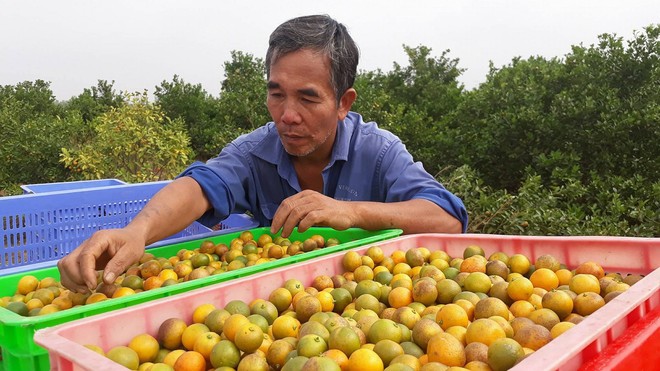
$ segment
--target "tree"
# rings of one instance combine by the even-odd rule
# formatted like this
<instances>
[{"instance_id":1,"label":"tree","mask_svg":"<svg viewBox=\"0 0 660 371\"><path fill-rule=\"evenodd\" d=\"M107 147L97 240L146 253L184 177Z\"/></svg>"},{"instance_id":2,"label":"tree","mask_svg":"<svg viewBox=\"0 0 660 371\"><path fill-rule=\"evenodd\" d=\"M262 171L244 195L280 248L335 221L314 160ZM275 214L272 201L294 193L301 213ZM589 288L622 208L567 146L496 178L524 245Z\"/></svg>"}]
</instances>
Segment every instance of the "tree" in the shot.
<instances>
[{"instance_id":1,"label":"tree","mask_svg":"<svg viewBox=\"0 0 660 371\"><path fill-rule=\"evenodd\" d=\"M220 98L220 121L225 127L234 128L241 132L251 131L271 120L266 105L266 82L264 61L259 58L254 58L251 54L238 51L231 51L232 61L224 63L225 78L222 83Z\"/></svg>"},{"instance_id":2,"label":"tree","mask_svg":"<svg viewBox=\"0 0 660 371\"><path fill-rule=\"evenodd\" d=\"M217 143L217 135L220 125L218 121L219 111L218 101L205 91L200 84L194 85L186 82L175 74L171 82L163 81L160 86L156 86L154 95L164 114L171 119L179 119L183 121L191 140L191 145L196 157L200 159L207 159L217 154L224 143Z\"/></svg>"},{"instance_id":3,"label":"tree","mask_svg":"<svg viewBox=\"0 0 660 371\"><path fill-rule=\"evenodd\" d=\"M65 112L57 103L50 88L50 84L41 80L37 80L33 82L27 81L14 85L0 86L0 130L3 134L2 144L0 148L0 188L11 188L16 191L12 185L58 181L69 178L69 172L60 166L57 161L59 150L62 144L81 136L82 122L78 115Z\"/></svg>"},{"instance_id":4,"label":"tree","mask_svg":"<svg viewBox=\"0 0 660 371\"><path fill-rule=\"evenodd\" d=\"M83 92L79 95L70 99L65 105L66 110L75 110L79 112L85 122L90 122L96 117L112 108L116 108L124 103L124 99L122 95L115 92L114 87L114 80L109 83L105 80L98 80L97 85L90 88L85 88Z\"/></svg>"},{"instance_id":5,"label":"tree","mask_svg":"<svg viewBox=\"0 0 660 371\"><path fill-rule=\"evenodd\" d=\"M532 57L526 60L514 59L511 64L498 69L492 67L485 83L468 94L442 129L445 133L438 147L444 157L454 164L468 164L482 175L487 185L512 191L517 189L530 171L540 174L545 185L550 185L550 175L559 166L579 166L582 182L590 182L592 173L608 176L632 177L637 174L643 175L652 183L660 180L660 168L656 165L660 154L660 127L657 123L660 116L660 91L657 84L660 80L659 43L660 27L650 27L628 42L627 49L621 38L606 34L600 36L600 43L589 47L575 46L563 60Z\"/></svg>"},{"instance_id":6,"label":"tree","mask_svg":"<svg viewBox=\"0 0 660 371\"><path fill-rule=\"evenodd\" d=\"M408 56L408 65L404 66L395 63L393 71L385 73L379 70L371 72L363 72L358 75L355 86L359 96L353 109L362 114L366 120L372 120L400 137L416 160L421 161L428 171L435 172L445 167L445 159L438 155L437 144L441 135L440 125L461 101L463 88L457 79L463 71L458 66L459 59L448 59L448 49L442 53L440 57L431 57L431 49L424 46L413 48L404 46L404 50Z\"/></svg>"},{"instance_id":7,"label":"tree","mask_svg":"<svg viewBox=\"0 0 660 371\"><path fill-rule=\"evenodd\" d=\"M189 163L192 152L189 146L189 138L180 120L168 120L157 106L149 103L146 93L127 95L126 99L127 103L118 108L113 108L95 119L92 123L96 135L79 147L69 148L62 148L61 161L65 167L87 179L117 178L130 182L144 182L171 179L182 171Z\"/></svg>"}]
</instances>

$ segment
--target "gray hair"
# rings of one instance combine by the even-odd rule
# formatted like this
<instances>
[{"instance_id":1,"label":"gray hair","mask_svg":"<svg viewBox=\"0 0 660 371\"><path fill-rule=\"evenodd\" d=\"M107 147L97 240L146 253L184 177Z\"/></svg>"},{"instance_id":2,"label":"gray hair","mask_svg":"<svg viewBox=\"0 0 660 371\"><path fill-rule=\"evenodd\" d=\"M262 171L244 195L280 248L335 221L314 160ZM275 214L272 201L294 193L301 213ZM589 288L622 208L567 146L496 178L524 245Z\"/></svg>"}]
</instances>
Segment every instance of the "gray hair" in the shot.
<instances>
[{"instance_id":1,"label":"gray hair","mask_svg":"<svg viewBox=\"0 0 660 371\"><path fill-rule=\"evenodd\" d=\"M326 15L313 15L295 18L287 21L276 28L270 36L268 49L265 61L266 75L270 77L270 67L281 57L289 53L304 49L309 49L320 52L329 58L331 66L330 74L331 78L331 84L336 94L337 102L346 91L352 87L356 76L359 57L359 49L344 25Z\"/></svg>"}]
</instances>

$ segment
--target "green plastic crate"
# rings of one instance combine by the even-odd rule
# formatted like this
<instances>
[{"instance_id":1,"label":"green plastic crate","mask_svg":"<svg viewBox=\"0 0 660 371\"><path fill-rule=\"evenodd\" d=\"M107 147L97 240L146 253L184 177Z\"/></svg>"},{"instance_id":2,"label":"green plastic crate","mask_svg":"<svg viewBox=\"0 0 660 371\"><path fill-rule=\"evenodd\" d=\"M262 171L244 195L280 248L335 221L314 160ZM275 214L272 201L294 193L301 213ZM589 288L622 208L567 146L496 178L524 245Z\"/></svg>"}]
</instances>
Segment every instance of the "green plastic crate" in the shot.
<instances>
[{"instance_id":1,"label":"green plastic crate","mask_svg":"<svg viewBox=\"0 0 660 371\"><path fill-rule=\"evenodd\" d=\"M139 293L70 309L64 311L36 317L22 317L4 308L0 308L0 343L3 359L0 363L0 370L13 370L13 360L20 360L20 370L49 370L48 352L33 342L34 333L38 330L82 318L123 308L207 286L219 282L223 282L326 255L396 237L403 232L399 229L393 229L378 231L370 231L354 228L341 231L323 227L313 227L302 233L294 230L289 239L294 240L303 240L319 233L326 239L334 237L340 241L339 245L316 250L247 267L224 273ZM230 243L232 239L239 237L242 231L200 239L149 249L149 253L157 257L172 257L181 249L194 249L199 247L202 241L210 240L216 243ZM23 275L30 274L40 279L47 277L59 278L59 272L56 266L28 272L5 276L0 276L0 297L13 295L18 282ZM271 234L268 227L250 229L256 239L263 234Z\"/></svg>"}]
</instances>

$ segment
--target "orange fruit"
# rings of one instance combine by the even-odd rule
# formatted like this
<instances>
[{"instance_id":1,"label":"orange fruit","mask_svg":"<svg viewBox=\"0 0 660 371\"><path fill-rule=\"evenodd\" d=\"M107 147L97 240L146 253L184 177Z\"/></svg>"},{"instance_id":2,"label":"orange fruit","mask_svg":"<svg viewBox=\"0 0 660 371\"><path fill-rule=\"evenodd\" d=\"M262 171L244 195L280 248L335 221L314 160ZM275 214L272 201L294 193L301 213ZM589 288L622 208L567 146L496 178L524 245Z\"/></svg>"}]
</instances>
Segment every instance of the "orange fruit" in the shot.
<instances>
[{"instance_id":1,"label":"orange fruit","mask_svg":"<svg viewBox=\"0 0 660 371\"><path fill-rule=\"evenodd\" d=\"M513 367L525 354L522 346L514 340L509 338L503 338L496 340L489 346L487 355L488 359L488 364L493 371L507 370Z\"/></svg>"},{"instance_id":2,"label":"orange fruit","mask_svg":"<svg viewBox=\"0 0 660 371\"><path fill-rule=\"evenodd\" d=\"M529 271L531 264L529 260L525 255L521 254L515 254L509 257L507 265L512 273L516 273L524 275Z\"/></svg>"},{"instance_id":3,"label":"orange fruit","mask_svg":"<svg viewBox=\"0 0 660 371\"><path fill-rule=\"evenodd\" d=\"M217 308L214 305L209 303L205 303L196 307L193 313L192 317L193 323L204 323L206 318L210 312L211 312Z\"/></svg>"},{"instance_id":4,"label":"orange fruit","mask_svg":"<svg viewBox=\"0 0 660 371\"><path fill-rule=\"evenodd\" d=\"M39 283L39 288L46 288L51 287L58 286L59 283L55 278L51 277L44 277Z\"/></svg>"},{"instance_id":5,"label":"orange fruit","mask_svg":"<svg viewBox=\"0 0 660 371\"><path fill-rule=\"evenodd\" d=\"M224 337L233 342L238 331L245 325L250 323L246 316L239 313L235 313L226 318L223 327L223 333Z\"/></svg>"},{"instance_id":6,"label":"orange fruit","mask_svg":"<svg viewBox=\"0 0 660 371\"><path fill-rule=\"evenodd\" d=\"M577 274L570 279L569 286L570 290L579 295L585 292L591 292L599 294L600 292L600 284L597 278L590 274Z\"/></svg>"},{"instance_id":7,"label":"orange fruit","mask_svg":"<svg viewBox=\"0 0 660 371\"><path fill-rule=\"evenodd\" d=\"M411 369L415 371L419 371L422 366L421 361L416 357L412 355L408 354L403 354L395 357L390 363L390 365L396 365L398 364L407 366ZM397 366L392 366L395 367Z\"/></svg>"},{"instance_id":8,"label":"orange fruit","mask_svg":"<svg viewBox=\"0 0 660 371\"><path fill-rule=\"evenodd\" d=\"M283 287L279 287L272 291L269 297L269 301L274 304L277 309L279 313L282 313L291 306L293 297L289 289ZM296 294L299 292L303 292L301 288L301 290L296 292Z\"/></svg>"},{"instance_id":9,"label":"orange fruit","mask_svg":"<svg viewBox=\"0 0 660 371\"><path fill-rule=\"evenodd\" d=\"M126 346L116 346L108 351L106 354L106 357L119 364L131 370L136 370L140 363L138 355L134 350Z\"/></svg>"},{"instance_id":10,"label":"orange fruit","mask_svg":"<svg viewBox=\"0 0 660 371\"><path fill-rule=\"evenodd\" d=\"M545 254L538 257L536 260L534 265L536 269L544 268L549 269L554 272L558 271L561 267L559 260L553 256L549 254Z\"/></svg>"},{"instance_id":11,"label":"orange fruit","mask_svg":"<svg viewBox=\"0 0 660 371\"><path fill-rule=\"evenodd\" d=\"M453 326L444 331L444 332L453 336L458 340L460 341L463 346L466 346L467 344L466 338L467 328L462 326Z\"/></svg>"},{"instance_id":12,"label":"orange fruit","mask_svg":"<svg viewBox=\"0 0 660 371\"><path fill-rule=\"evenodd\" d=\"M106 300L108 299L106 295L101 293L93 293L86 299L85 304L87 305Z\"/></svg>"},{"instance_id":13,"label":"orange fruit","mask_svg":"<svg viewBox=\"0 0 660 371\"><path fill-rule=\"evenodd\" d=\"M550 331L551 337L554 339L561 335L562 334L566 331L575 326L575 324L571 322L559 322L555 326L554 325Z\"/></svg>"},{"instance_id":14,"label":"orange fruit","mask_svg":"<svg viewBox=\"0 0 660 371\"><path fill-rule=\"evenodd\" d=\"M533 291L533 286L532 282L528 279L524 277L520 277L515 279L510 282L507 288L507 293L511 299L515 301L520 300L527 300L532 295Z\"/></svg>"},{"instance_id":15,"label":"orange fruit","mask_svg":"<svg viewBox=\"0 0 660 371\"><path fill-rule=\"evenodd\" d=\"M177 350L173 350L166 355L163 359L162 363L164 363L172 367L174 367L174 365L179 357L187 351L183 349L175 349Z\"/></svg>"},{"instance_id":16,"label":"orange fruit","mask_svg":"<svg viewBox=\"0 0 660 371\"><path fill-rule=\"evenodd\" d=\"M573 311L574 302L570 295L566 291L560 290L552 290L545 294L542 298L542 307L547 308L555 312L559 318L563 320L565 318Z\"/></svg>"},{"instance_id":17,"label":"orange fruit","mask_svg":"<svg viewBox=\"0 0 660 371\"><path fill-rule=\"evenodd\" d=\"M269 365L272 369L281 369L284 364L286 363L288 354L296 348L292 343L286 340L282 339L277 340L273 341L266 353L266 358Z\"/></svg>"},{"instance_id":18,"label":"orange fruit","mask_svg":"<svg viewBox=\"0 0 660 371\"><path fill-rule=\"evenodd\" d=\"M575 274L590 274L594 276L598 279L603 278L605 275L603 268L599 264L592 261L588 261L579 265L575 270Z\"/></svg>"},{"instance_id":19,"label":"orange fruit","mask_svg":"<svg viewBox=\"0 0 660 371\"><path fill-rule=\"evenodd\" d=\"M145 333L134 336L131 340L127 346L132 349L137 353L140 363L150 362L155 359L160 348L158 341L152 336L148 334Z\"/></svg>"},{"instance_id":20,"label":"orange fruit","mask_svg":"<svg viewBox=\"0 0 660 371\"><path fill-rule=\"evenodd\" d=\"M361 255L354 251L350 251L345 253L342 259L342 263L344 270L350 272L354 272L358 267L362 265L362 260Z\"/></svg>"},{"instance_id":21,"label":"orange fruit","mask_svg":"<svg viewBox=\"0 0 660 371\"><path fill-rule=\"evenodd\" d=\"M195 341L192 350L201 354L206 360L210 360L210 356L214 347L221 339L220 335L211 331L200 334Z\"/></svg>"},{"instance_id":22,"label":"orange fruit","mask_svg":"<svg viewBox=\"0 0 660 371\"><path fill-rule=\"evenodd\" d=\"M242 351L247 353L251 353L257 350L262 344L264 340L264 334L261 328L255 324L249 323L242 326L238 331L235 336L234 341L235 345Z\"/></svg>"},{"instance_id":23,"label":"orange fruit","mask_svg":"<svg viewBox=\"0 0 660 371\"><path fill-rule=\"evenodd\" d=\"M436 322L440 325L443 330L445 330L453 326L458 326L467 327L469 321L468 316L465 310L460 306L454 303L445 305L436 313Z\"/></svg>"},{"instance_id":24,"label":"orange fruit","mask_svg":"<svg viewBox=\"0 0 660 371\"><path fill-rule=\"evenodd\" d=\"M406 261L405 252L404 252L400 250L394 250L396 251L392 252L390 256L394 263L396 264L401 263Z\"/></svg>"},{"instance_id":25,"label":"orange fruit","mask_svg":"<svg viewBox=\"0 0 660 371\"><path fill-rule=\"evenodd\" d=\"M574 300L574 312L580 315L585 316L589 315L598 309L605 305L605 301L603 297L596 293L592 292L585 292L578 295Z\"/></svg>"},{"instance_id":26,"label":"orange fruit","mask_svg":"<svg viewBox=\"0 0 660 371\"><path fill-rule=\"evenodd\" d=\"M518 300L511 304L509 308L510 312L512 313L514 317L526 317L532 312L536 309L531 303L525 300Z\"/></svg>"},{"instance_id":27,"label":"orange fruit","mask_svg":"<svg viewBox=\"0 0 660 371\"><path fill-rule=\"evenodd\" d=\"M549 309L545 308L541 308L534 311L526 317L530 319L535 323L541 325L549 330L556 324L560 322L560 319L557 314L553 311Z\"/></svg>"},{"instance_id":28,"label":"orange fruit","mask_svg":"<svg viewBox=\"0 0 660 371\"><path fill-rule=\"evenodd\" d=\"M476 306L473 302L466 299L456 299L453 304L459 305L459 306L463 308L466 313L468 317L468 320L472 321L474 318L474 314ZM476 304L477 303L482 300L478 300L480 301L476 301Z\"/></svg>"},{"instance_id":29,"label":"orange fruit","mask_svg":"<svg viewBox=\"0 0 660 371\"><path fill-rule=\"evenodd\" d=\"M210 358L210 362L213 367L217 368L224 367L228 367L233 369L237 368L240 361L240 351L232 341L226 340L220 340L213 348L211 352Z\"/></svg>"},{"instance_id":30,"label":"orange fruit","mask_svg":"<svg viewBox=\"0 0 660 371\"><path fill-rule=\"evenodd\" d=\"M535 288L539 287L544 289L548 291L555 289L559 286L559 279L555 273L555 272L547 268L538 268L531 274L530 278L529 278Z\"/></svg>"},{"instance_id":31,"label":"orange fruit","mask_svg":"<svg viewBox=\"0 0 660 371\"><path fill-rule=\"evenodd\" d=\"M137 294L133 288L127 287L118 287L114 292L112 296L112 298L117 298L125 296Z\"/></svg>"},{"instance_id":32,"label":"orange fruit","mask_svg":"<svg viewBox=\"0 0 660 371\"><path fill-rule=\"evenodd\" d=\"M483 343L489 346L496 340L501 338L505 338L506 334L503 328L496 321L486 318L480 318L471 323L467 326L466 337L466 343L469 344L473 342L478 342Z\"/></svg>"},{"instance_id":33,"label":"orange fruit","mask_svg":"<svg viewBox=\"0 0 660 371\"><path fill-rule=\"evenodd\" d=\"M34 276L30 275L26 275L21 277L18 283L16 292L23 295L26 295L31 292L36 290L39 286L40 281Z\"/></svg>"},{"instance_id":34,"label":"orange fruit","mask_svg":"<svg viewBox=\"0 0 660 371\"><path fill-rule=\"evenodd\" d=\"M274 339L282 339L288 337L297 337L300 330L300 323L297 319L290 316L283 315L276 318L272 325L272 331Z\"/></svg>"},{"instance_id":35,"label":"orange fruit","mask_svg":"<svg viewBox=\"0 0 660 371\"><path fill-rule=\"evenodd\" d=\"M183 345L186 349L190 351L194 349L194 345L198 338L204 333L209 332L209 328L205 324L201 323L193 323L184 330L182 334L181 341Z\"/></svg>"},{"instance_id":36,"label":"orange fruit","mask_svg":"<svg viewBox=\"0 0 660 371\"><path fill-rule=\"evenodd\" d=\"M159 328L157 338L162 346L167 349L172 350L178 349L182 343L182 336L184 332L188 325L182 320L178 318L170 318L162 322Z\"/></svg>"},{"instance_id":37,"label":"orange fruit","mask_svg":"<svg viewBox=\"0 0 660 371\"><path fill-rule=\"evenodd\" d=\"M435 335L429 340L427 348L428 359L429 363L434 362L438 362L448 366L456 366L461 367L465 365L466 359L465 349L460 341L450 334L446 333L440 333Z\"/></svg>"},{"instance_id":38,"label":"orange fruit","mask_svg":"<svg viewBox=\"0 0 660 371\"><path fill-rule=\"evenodd\" d=\"M503 318L508 318L509 314L509 309L505 303L501 300L497 298L493 297L489 297L481 300L477 303L474 309L474 319L487 318L493 316L499 316Z\"/></svg>"},{"instance_id":39,"label":"orange fruit","mask_svg":"<svg viewBox=\"0 0 660 371\"><path fill-rule=\"evenodd\" d=\"M480 255L474 255L464 259L461 263L459 270L462 272L469 272L467 273L478 272L485 273L486 269L487 259Z\"/></svg>"},{"instance_id":40,"label":"orange fruit","mask_svg":"<svg viewBox=\"0 0 660 371\"><path fill-rule=\"evenodd\" d=\"M380 358L377 353L372 350L364 348L360 348L352 353L348 360L346 371L380 371L384 370L384 366L383 362Z\"/></svg>"},{"instance_id":41,"label":"orange fruit","mask_svg":"<svg viewBox=\"0 0 660 371\"><path fill-rule=\"evenodd\" d=\"M396 287L391 290L388 296L388 301L391 307L395 308L399 308L408 305L413 302L413 294L411 290L405 287Z\"/></svg>"},{"instance_id":42,"label":"orange fruit","mask_svg":"<svg viewBox=\"0 0 660 371\"><path fill-rule=\"evenodd\" d=\"M529 348L533 350L537 350L552 340L552 337L548 329L540 325L534 324L530 325L524 325L516 331L514 331L514 335L513 339L517 341L519 344L525 348Z\"/></svg>"},{"instance_id":43,"label":"orange fruit","mask_svg":"<svg viewBox=\"0 0 660 371\"><path fill-rule=\"evenodd\" d=\"M161 287L164 281L160 276L151 276L145 280L143 284L143 288L145 291L150 290Z\"/></svg>"},{"instance_id":44,"label":"orange fruit","mask_svg":"<svg viewBox=\"0 0 660 371\"><path fill-rule=\"evenodd\" d=\"M573 274L570 270L561 268L554 273L558 276L559 284L560 286L564 285L568 285L573 275Z\"/></svg>"},{"instance_id":45,"label":"orange fruit","mask_svg":"<svg viewBox=\"0 0 660 371\"><path fill-rule=\"evenodd\" d=\"M380 264L383 260L385 258L383 250L378 246L373 246L369 247L366 252L366 256L370 257L373 261L376 264Z\"/></svg>"},{"instance_id":46,"label":"orange fruit","mask_svg":"<svg viewBox=\"0 0 660 371\"><path fill-rule=\"evenodd\" d=\"M206 371L206 361L204 357L199 353L194 351L186 351L178 357L176 361L173 366L174 371Z\"/></svg>"},{"instance_id":47,"label":"orange fruit","mask_svg":"<svg viewBox=\"0 0 660 371\"><path fill-rule=\"evenodd\" d=\"M174 270L170 268L169 268L161 270L158 276L163 282L167 280L168 279L178 280L178 276Z\"/></svg>"},{"instance_id":48,"label":"orange fruit","mask_svg":"<svg viewBox=\"0 0 660 371\"><path fill-rule=\"evenodd\" d=\"M345 353L341 351L336 349L329 349L322 353L322 356L327 358L333 361L339 366L341 370L343 370L347 369L348 365L348 358Z\"/></svg>"}]
</instances>

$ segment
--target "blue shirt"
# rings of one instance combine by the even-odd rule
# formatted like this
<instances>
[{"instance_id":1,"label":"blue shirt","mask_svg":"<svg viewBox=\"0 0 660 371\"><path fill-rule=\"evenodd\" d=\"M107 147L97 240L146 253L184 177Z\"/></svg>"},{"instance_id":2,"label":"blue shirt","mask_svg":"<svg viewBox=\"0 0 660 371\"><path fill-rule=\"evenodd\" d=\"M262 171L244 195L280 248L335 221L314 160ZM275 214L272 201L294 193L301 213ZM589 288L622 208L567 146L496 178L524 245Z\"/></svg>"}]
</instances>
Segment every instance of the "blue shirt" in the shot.
<instances>
[{"instance_id":1,"label":"blue shirt","mask_svg":"<svg viewBox=\"0 0 660 371\"><path fill-rule=\"evenodd\" d=\"M462 222L463 233L466 231L468 218L464 204L460 199L448 191L425 170L420 162L414 162L412 157L398 137L388 131L378 128L377 124L372 122L365 123L359 114L352 112L338 125L336 138L329 163L322 172L323 184L323 194L338 200L358 201L394 202L416 199L424 199L435 203ZM277 208L284 199L301 191L294 167L280 140L274 123L270 122L248 134L242 135L226 146L217 157L204 163L196 162L186 169L180 176L190 176L200 184L213 208L198 220L205 225L214 225L232 213L241 213L249 210L262 226L270 225Z\"/></svg>"}]
</instances>

